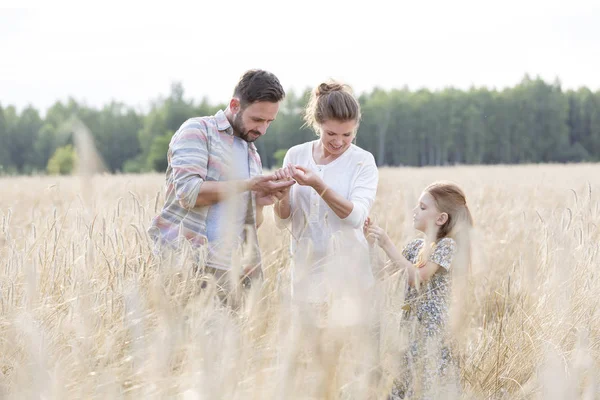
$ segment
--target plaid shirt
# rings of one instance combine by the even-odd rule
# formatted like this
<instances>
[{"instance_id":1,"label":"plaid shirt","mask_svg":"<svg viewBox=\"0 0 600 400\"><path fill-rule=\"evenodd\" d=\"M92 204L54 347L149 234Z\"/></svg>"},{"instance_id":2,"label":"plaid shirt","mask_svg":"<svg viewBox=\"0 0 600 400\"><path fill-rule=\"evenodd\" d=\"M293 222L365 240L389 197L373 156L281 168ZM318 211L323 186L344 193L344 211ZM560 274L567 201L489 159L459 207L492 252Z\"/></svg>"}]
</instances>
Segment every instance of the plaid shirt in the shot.
<instances>
[{"instance_id":1,"label":"plaid shirt","mask_svg":"<svg viewBox=\"0 0 600 400\"><path fill-rule=\"evenodd\" d=\"M224 112L220 110L214 116L194 118L185 121L171 139L168 152L168 167L166 173L166 200L162 211L153 219L148 232L157 246L167 243L176 248L180 247L182 238L188 241L194 249L207 245L206 222L209 207L196 207L195 205L200 188L204 181L220 181L227 180L232 166L231 158L234 139L233 130ZM245 220L246 227L241 244L250 244L253 262L260 263L256 226L256 200L254 192L250 197ZM248 142L248 157L250 178L262 174L262 166L260 157L254 144ZM229 269L230 265L214 265L218 268Z\"/></svg>"}]
</instances>

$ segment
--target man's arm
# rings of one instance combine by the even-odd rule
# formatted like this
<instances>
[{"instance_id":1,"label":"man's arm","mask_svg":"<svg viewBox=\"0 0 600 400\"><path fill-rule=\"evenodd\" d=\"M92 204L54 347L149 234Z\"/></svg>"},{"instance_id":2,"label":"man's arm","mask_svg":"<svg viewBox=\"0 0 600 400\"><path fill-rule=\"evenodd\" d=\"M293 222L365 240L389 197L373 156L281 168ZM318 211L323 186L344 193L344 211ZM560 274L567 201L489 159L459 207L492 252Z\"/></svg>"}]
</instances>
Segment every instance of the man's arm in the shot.
<instances>
[{"instance_id":1,"label":"man's arm","mask_svg":"<svg viewBox=\"0 0 600 400\"><path fill-rule=\"evenodd\" d=\"M203 125L195 121L186 121L174 136L169 146L169 161L172 171L171 171L176 198L182 207L188 209L193 208L196 203L199 191L205 182L208 170L208 147L207 149L208 138Z\"/></svg>"},{"instance_id":2,"label":"man's arm","mask_svg":"<svg viewBox=\"0 0 600 400\"><path fill-rule=\"evenodd\" d=\"M215 182L214 181L204 182L201 187L196 202L196 206L201 207L209 206L215 204L224 200L231 196L247 191L251 191L260 192L264 194L274 194L289 187L295 183L294 181L275 182L276 178L274 175L260 175L246 180Z\"/></svg>"},{"instance_id":3,"label":"man's arm","mask_svg":"<svg viewBox=\"0 0 600 400\"><path fill-rule=\"evenodd\" d=\"M195 204L196 207L204 207L212 205L222 201L233 195L248 191L250 188L250 180L244 181L237 180L239 181L207 181L203 183L199 191Z\"/></svg>"},{"instance_id":4,"label":"man's arm","mask_svg":"<svg viewBox=\"0 0 600 400\"><path fill-rule=\"evenodd\" d=\"M193 122L186 122L187 126L180 128L182 130L170 145L170 161L177 198L181 206L187 209L198 207L206 207L222 201L233 195L248 191L258 191L266 193L273 193L290 186L294 182L275 182L275 175L256 176L247 180L225 181L207 181L208 167L208 137L201 124Z\"/></svg>"}]
</instances>

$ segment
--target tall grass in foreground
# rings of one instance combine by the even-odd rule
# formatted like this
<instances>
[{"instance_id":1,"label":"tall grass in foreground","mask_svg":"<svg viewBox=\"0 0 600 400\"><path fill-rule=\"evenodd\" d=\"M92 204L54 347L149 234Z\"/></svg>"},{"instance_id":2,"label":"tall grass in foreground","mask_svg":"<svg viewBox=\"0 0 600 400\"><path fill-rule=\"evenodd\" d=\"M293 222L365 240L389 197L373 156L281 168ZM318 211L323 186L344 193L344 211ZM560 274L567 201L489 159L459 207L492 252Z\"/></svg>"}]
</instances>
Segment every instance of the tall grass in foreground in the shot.
<instances>
[{"instance_id":1,"label":"tall grass in foreground","mask_svg":"<svg viewBox=\"0 0 600 400\"><path fill-rule=\"evenodd\" d=\"M377 287L380 303L373 313L381 321L376 342L372 331L332 327L317 331L297 331L289 301L288 237L275 228L269 210L260 231L265 280L262 288L253 288L237 311L222 307L208 291L198 291L199 282L189 274L189 262L181 259L160 264L152 257L145 229L163 201L163 175L135 176L48 177L0 178L0 396L4 398L133 398L238 399L384 398L393 376L401 371L400 353L407 341L399 332L403 277L387 269ZM597 165L381 169L379 194L371 215L400 246L413 237L410 210L424 186L437 179L452 179L464 188L476 222L473 272L468 286L460 289L460 319L454 332L460 351L460 392L453 397L469 399L591 399L599 396L600 291L599 266L600 181Z\"/></svg>"}]
</instances>

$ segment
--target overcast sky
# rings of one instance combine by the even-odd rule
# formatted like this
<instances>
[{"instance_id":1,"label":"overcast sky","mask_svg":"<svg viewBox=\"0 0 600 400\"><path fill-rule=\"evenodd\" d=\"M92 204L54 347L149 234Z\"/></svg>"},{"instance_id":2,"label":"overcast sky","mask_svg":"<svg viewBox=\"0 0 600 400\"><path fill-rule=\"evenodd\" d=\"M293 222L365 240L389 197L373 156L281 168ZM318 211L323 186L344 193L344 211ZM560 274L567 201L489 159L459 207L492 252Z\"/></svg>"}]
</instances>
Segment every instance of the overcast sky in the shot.
<instances>
[{"instance_id":1,"label":"overcast sky","mask_svg":"<svg viewBox=\"0 0 600 400\"><path fill-rule=\"evenodd\" d=\"M351 5L349 1L220 0L211 2L207 0L159 2L162 6L149 6L149 1L87 1L85 10L64 1L36 2L0 0L0 105L16 105L20 110L29 103L43 112L57 100L65 100L70 96L91 106L99 107L114 99L136 107L146 107L152 99L168 94L173 81L182 81L187 97L200 100L204 95L214 102L228 100L235 82L247 68L262 68L275 72L285 88L301 90L329 78L337 78L351 84L358 93L378 87L389 88L400 87L437 89L449 86L467 89L472 85L501 88L517 84L526 73L551 81L558 77L566 88L588 87L600 90L600 0L507 0L492 3L477 0L431 1L376 0L358 1Z\"/></svg>"}]
</instances>

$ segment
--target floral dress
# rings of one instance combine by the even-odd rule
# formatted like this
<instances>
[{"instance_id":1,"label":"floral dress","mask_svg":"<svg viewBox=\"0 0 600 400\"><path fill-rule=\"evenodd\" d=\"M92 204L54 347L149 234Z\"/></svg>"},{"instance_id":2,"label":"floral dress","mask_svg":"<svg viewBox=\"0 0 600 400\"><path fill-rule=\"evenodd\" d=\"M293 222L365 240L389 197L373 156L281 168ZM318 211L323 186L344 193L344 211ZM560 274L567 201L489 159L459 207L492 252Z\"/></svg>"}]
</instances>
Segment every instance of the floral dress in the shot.
<instances>
[{"instance_id":1,"label":"floral dress","mask_svg":"<svg viewBox=\"0 0 600 400\"><path fill-rule=\"evenodd\" d=\"M418 288L407 285L403 313L403 329L407 330L409 345L404 355L405 372L399 378L395 380L390 399L419 398L434 398L439 378L445 376L453 362L446 330L449 307L451 284L451 274L450 267L456 248L456 242L450 238L443 238L436 244L428 260L441 266L429 280ZM424 239L416 239L409 243L403 250L404 257L414 264L418 264L421 251L424 245Z\"/></svg>"}]
</instances>

